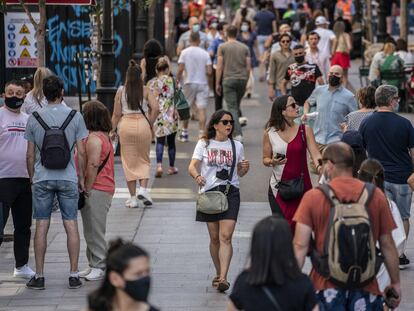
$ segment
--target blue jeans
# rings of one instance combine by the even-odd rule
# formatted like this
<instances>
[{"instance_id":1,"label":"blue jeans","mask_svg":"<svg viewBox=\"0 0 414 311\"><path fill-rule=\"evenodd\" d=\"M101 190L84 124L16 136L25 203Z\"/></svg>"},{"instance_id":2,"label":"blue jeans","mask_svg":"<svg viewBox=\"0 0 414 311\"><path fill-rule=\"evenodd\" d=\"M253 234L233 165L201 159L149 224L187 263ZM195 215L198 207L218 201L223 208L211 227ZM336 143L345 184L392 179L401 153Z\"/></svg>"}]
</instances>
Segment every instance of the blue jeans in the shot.
<instances>
[{"instance_id":1,"label":"blue jeans","mask_svg":"<svg viewBox=\"0 0 414 311\"><path fill-rule=\"evenodd\" d=\"M402 220L408 220L410 217L410 213L412 194L412 190L408 184L397 184L384 181L384 186L385 192L388 198L395 202L400 212Z\"/></svg>"},{"instance_id":2,"label":"blue jeans","mask_svg":"<svg viewBox=\"0 0 414 311\"><path fill-rule=\"evenodd\" d=\"M53 180L49 181L43 181L33 184L32 188L33 204L33 219L50 219L52 211L54 198L56 194L59 203L62 217L63 220L77 220L78 206L79 192L77 183L69 181L57 180Z\"/></svg>"},{"instance_id":3,"label":"blue jeans","mask_svg":"<svg viewBox=\"0 0 414 311\"><path fill-rule=\"evenodd\" d=\"M319 304L320 311L357 311L361 310L370 311L383 311L383 300L382 296L377 296L364 291L359 289L351 290L339 289L329 288L331 289L326 289L317 293L317 297Z\"/></svg>"}]
</instances>

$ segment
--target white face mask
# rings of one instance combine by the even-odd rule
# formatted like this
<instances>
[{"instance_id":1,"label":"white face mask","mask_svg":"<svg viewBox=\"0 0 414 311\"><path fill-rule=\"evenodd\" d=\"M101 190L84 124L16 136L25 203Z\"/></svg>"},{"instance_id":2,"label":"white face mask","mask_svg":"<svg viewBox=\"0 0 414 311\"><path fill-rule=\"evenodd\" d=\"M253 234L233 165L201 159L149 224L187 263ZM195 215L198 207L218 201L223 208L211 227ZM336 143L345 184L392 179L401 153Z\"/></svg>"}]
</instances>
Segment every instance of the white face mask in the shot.
<instances>
[{"instance_id":1,"label":"white face mask","mask_svg":"<svg viewBox=\"0 0 414 311\"><path fill-rule=\"evenodd\" d=\"M218 25L217 23L212 23L211 26L212 28L216 29Z\"/></svg>"},{"instance_id":2,"label":"white face mask","mask_svg":"<svg viewBox=\"0 0 414 311\"><path fill-rule=\"evenodd\" d=\"M244 24L244 25L241 26L241 31L244 32L248 32L249 30L249 26Z\"/></svg>"},{"instance_id":3,"label":"white face mask","mask_svg":"<svg viewBox=\"0 0 414 311\"><path fill-rule=\"evenodd\" d=\"M194 24L192 27L192 31L195 33L200 31L200 25L198 24Z\"/></svg>"}]
</instances>

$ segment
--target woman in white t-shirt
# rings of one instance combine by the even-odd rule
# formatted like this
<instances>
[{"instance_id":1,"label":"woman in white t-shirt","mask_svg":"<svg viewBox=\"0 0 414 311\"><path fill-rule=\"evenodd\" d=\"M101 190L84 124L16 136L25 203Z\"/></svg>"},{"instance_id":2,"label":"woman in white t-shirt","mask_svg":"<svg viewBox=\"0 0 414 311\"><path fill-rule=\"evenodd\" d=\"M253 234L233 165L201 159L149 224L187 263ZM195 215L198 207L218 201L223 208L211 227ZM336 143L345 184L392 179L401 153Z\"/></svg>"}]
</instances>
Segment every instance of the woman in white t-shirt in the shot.
<instances>
[{"instance_id":1,"label":"woman in white t-shirt","mask_svg":"<svg viewBox=\"0 0 414 311\"><path fill-rule=\"evenodd\" d=\"M213 191L219 191L224 192L228 179L231 184L227 197L228 201L228 209L226 212L214 215L197 212L196 221L206 222L210 237L210 252L216 271L216 275L211 284L223 293L231 286L227 280L227 275L229 268L232 255L232 237L236 223L240 205L239 178L244 176L249 171L249 161L244 159L244 149L241 143L232 139L234 120L230 112L221 109L213 114L208 124L206 132L206 136L199 140L195 148L194 153L189 168L189 173L193 177L200 188L200 192ZM233 161L233 149L232 142L234 142L236 162L233 175L229 177Z\"/></svg>"},{"instance_id":2,"label":"woman in white t-shirt","mask_svg":"<svg viewBox=\"0 0 414 311\"><path fill-rule=\"evenodd\" d=\"M22 111L30 115L34 112L39 110L45 107L48 103L43 93L43 80L48 77L53 75L53 72L47 68L43 67L39 67L36 71L34 75L33 85L33 89L29 92L27 94L25 98L24 104L22 106L21 111Z\"/></svg>"}]
</instances>

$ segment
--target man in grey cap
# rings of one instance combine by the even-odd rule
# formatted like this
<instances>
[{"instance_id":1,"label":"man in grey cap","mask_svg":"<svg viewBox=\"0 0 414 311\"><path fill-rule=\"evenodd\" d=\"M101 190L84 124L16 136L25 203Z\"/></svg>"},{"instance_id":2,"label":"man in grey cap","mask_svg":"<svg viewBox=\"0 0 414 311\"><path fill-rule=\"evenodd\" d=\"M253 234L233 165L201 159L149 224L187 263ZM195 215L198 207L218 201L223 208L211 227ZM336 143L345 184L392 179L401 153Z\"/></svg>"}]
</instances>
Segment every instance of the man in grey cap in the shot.
<instances>
[{"instance_id":1,"label":"man in grey cap","mask_svg":"<svg viewBox=\"0 0 414 311\"><path fill-rule=\"evenodd\" d=\"M329 23L325 17L323 16L318 16L315 21L316 27L315 31L320 37L319 44L318 42L318 47L319 51L328 57L332 56L331 55L331 49L333 42L333 41L336 37L333 31L329 29L328 30Z\"/></svg>"}]
</instances>

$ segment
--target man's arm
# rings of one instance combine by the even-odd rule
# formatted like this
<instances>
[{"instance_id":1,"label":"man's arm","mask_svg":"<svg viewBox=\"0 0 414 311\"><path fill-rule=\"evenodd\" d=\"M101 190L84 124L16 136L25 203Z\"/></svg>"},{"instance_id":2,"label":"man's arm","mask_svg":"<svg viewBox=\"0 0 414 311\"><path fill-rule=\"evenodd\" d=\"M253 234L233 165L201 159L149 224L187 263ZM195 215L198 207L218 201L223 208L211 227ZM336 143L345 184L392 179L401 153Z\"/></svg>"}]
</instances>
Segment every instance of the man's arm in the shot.
<instances>
[{"instance_id":1,"label":"man's arm","mask_svg":"<svg viewBox=\"0 0 414 311\"><path fill-rule=\"evenodd\" d=\"M251 62L251 58L249 54L247 57L246 55L246 68L249 73L250 73L250 72L252 69Z\"/></svg>"},{"instance_id":2,"label":"man's arm","mask_svg":"<svg viewBox=\"0 0 414 311\"><path fill-rule=\"evenodd\" d=\"M280 83L280 87L281 93L282 95L286 95L286 88L289 81L285 79Z\"/></svg>"},{"instance_id":3,"label":"man's arm","mask_svg":"<svg viewBox=\"0 0 414 311\"><path fill-rule=\"evenodd\" d=\"M84 175L85 169L85 162L86 156L85 151L85 147L82 141L83 140L79 140L77 141L76 142L77 154L78 166L79 190L82 192L86 191L85 190L85 173Z\"/></svg>"},{"instance_id":4,"label":"man's arm","mask_svg":"<svg viewBox=\"0 0 414 311\"><path fill-rule=\"evenodd\" d=\"M183 63L179 63L178 67L178 71L176 75L176 80L179 81L180 81L185 68L185 64Z\"/></svg>"},{"instance_id":5,"label":"man's arm","mask_svg":"<svg viewBox=\"0 0 414 311\"><path fill-rule=\"evenodd\" d=\"M31 182L32 182L34 174L35 153L35 148L36 148L34 143L29 141L28 143L26 157L26 161L28 174Z\"/></svg>"},{"instance_id":6,"label":"man's arm","mask_svg":"<svg viewBox=\"0 0 414 311\"><path fill-rule=\"evenodd\" d=\"M216 74L216 84L215 86L217 94L221 95L221 82L223 71L223 57L224 56L220 55L217 57Z\"/></svg>"},{"instance_id":7,"label":"man's arm","mask_svg":"<svg viewBox=\"0 0 414 311\"><path fill-rule=\"evenodd\" d=\"M211 76L213 71L212 70L212 65L210 64L211 65L206 65L206 68L207 76Z\"/></svg>"},{"instance_id":8,"label":"man's arm","mask_svg":"<svg viewBox=\"0 0 414 311\"><path fill-rule=\"evenodd\" d=\"M320 85L324 85L324 81L323 76L319 76L321 77L318 77L316 82Z\"/></svg>"},{"instance_id":9,"label":"man's arm","mask_svg":"<svg viewBox=\"0 0 414 311\"><path fill-rule=\"evenodd\" d=\"M305 261L306 256L308 252L311 235L312 231L311 227L308 226L304 224L297 222L299 223L296 223L295 233L294 237L293 244L295 255L296 258L300 269L302 269Z\"/></svg>"},{"instance_id":10,"label":"man's arm","mask_svg":"<svg viewBox=\"0 0 414 311\"><path fill-rule=\"evenodd\" d=\"M408 184L413 191L414 191L414 172L413 172L412 172L407 181ZM412 148L411 147L410 152L412 163L413 169L414 167L414 148ZM412 170L414 171L414 169Z\"/></svg>"}]
</instances>

